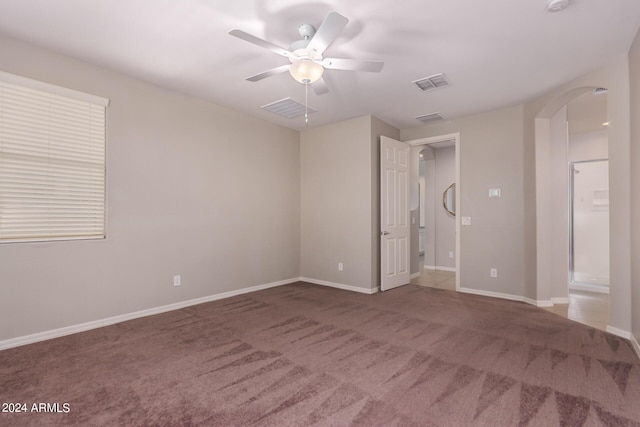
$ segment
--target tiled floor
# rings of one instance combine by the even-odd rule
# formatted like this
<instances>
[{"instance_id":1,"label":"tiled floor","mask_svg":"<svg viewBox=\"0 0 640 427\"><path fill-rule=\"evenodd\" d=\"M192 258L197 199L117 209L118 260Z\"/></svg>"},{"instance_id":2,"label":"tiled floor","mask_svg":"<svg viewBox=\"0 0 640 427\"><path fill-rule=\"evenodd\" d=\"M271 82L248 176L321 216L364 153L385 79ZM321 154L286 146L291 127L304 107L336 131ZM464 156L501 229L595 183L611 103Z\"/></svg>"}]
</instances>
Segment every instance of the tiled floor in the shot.
<instances>
[{"instance_id":1,"label":"tiled floor","mask_svg":"<svg viewBox=\"0 0 640 427\"><path fill-rule=\"evenodd\" d=\"M601 330L605 330L610 318L609 298L609 294L581 291L571 290L569 294L569 304L557 304L552 307L545 308L546 310L564 317L593 327Z\"/></svg>"},{"instance_id":2,"label":"tiled floor","mask_svg":"<svg viewBox=\"0 0 640 427\"><path fill-rule=\"evenodd\" d=\"M572 290L569 292L569 304L557 304L552 307L545 308L546 310L561 316L593 327L605 331L610 319L609 298L609 294ZM421 275L411 280L411 284L455 291L456 273L447 271L425 269L421 266Z\"/></svg>"},{"instance_id":3,"label":"tiled floor","mask_svg":"<svg viewBox=\"0 0 640 427\"><path fill-rule=\"evenodd\" d=\"M424 286L456 291L455 281L456 283L455 272L452 272L440 270L432 270L422 268L420 276L413 279L409 283Z\"/></svg>"}]
</instances>

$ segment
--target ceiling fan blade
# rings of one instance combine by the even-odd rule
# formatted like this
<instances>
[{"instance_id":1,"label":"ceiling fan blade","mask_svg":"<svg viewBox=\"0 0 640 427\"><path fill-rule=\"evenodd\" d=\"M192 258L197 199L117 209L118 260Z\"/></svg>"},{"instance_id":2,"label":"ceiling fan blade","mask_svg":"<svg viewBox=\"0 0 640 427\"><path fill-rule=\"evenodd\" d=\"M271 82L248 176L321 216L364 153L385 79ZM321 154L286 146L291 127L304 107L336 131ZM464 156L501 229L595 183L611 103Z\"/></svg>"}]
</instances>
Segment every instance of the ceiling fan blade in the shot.
<instances>
[{"instance_id":1,"label":"ceiling fan blade","mask_svg":"<svg viewBox=\"0 0 640 427\"><path fill-rule=\"evenodd\" d=\"M287 64L280 66L263 72L253 76L246 78L246 80L254 82L258 81L271 76L285 72L289 70L290 64Z\"/></svg>"},{"instance_id":2,"label":"ceiling fan blade","mask_svg":"<svg viewBox=\"0 0 640 427\"><path fill-rule=\"evenodd\" d=\"M329 92L329 89L325 81L321 76L317 81L311 84L312 88L317 95L321 95L325 94Z\"/></svg>"},{"instance_id":3,"label":"ceiling fan blade","mask_svg":"<svg viewBox=\"0 0 640 427\"><path fill-rule=\"evenodd\" d=\"M309 43L307 49L312 50L321 55L331 43L337 38L349 21L347 18L336 12L330 12L322 23Z\"/></svg>"},{"instance_id":4,"label":"ceiling fan blade","mask_svg":"<svg viewBox=\"0 0 640 427\"><path fill-rule=\"evenodd\" d=\"M280 55L288 58L291 57L295 57L292 52L286 49L276 45L272 43L257 37L238 29L234 29L229 32L229 34L236 37L249 42L256 45L267 49Z\"/></svg>"},{"instance_id":5,"label":"ceiling fan blade","mask_svg":"<svg viewBox=\"0 0 640 427\"><path fill-rule=\"evenodd\" d=\"M380 61L346 59L328 58L322 59L322 66L328 69L348 70L355 71L380 72L384 66L384 62Z\"/></svg>"}]
</instances>

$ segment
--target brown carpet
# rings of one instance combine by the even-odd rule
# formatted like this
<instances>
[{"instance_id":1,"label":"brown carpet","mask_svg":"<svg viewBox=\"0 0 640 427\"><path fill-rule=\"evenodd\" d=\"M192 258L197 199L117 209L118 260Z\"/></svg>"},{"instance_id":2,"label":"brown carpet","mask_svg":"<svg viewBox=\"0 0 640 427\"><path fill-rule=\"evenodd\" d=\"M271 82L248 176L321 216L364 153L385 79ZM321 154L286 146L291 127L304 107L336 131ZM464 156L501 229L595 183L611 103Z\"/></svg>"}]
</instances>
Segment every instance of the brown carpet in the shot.
<instances>
[{"instance_id":1,"label":"brown carpet","mask_svg":"<svg viewBox=\"0 0 640 427\"><path fill-rule=\"evenodd\" d=\"M117 425L304 426L308 425L417 426L596 426L640 426L640 363L627 340L573 322L529 305L410 285L372 296L298 283L200 305L69 336L0 352L0 403L27 403L27 413L0 413L0 425ZM53 413L31 412L33 403L48 403Z\"/></svg>"}]
</instances>

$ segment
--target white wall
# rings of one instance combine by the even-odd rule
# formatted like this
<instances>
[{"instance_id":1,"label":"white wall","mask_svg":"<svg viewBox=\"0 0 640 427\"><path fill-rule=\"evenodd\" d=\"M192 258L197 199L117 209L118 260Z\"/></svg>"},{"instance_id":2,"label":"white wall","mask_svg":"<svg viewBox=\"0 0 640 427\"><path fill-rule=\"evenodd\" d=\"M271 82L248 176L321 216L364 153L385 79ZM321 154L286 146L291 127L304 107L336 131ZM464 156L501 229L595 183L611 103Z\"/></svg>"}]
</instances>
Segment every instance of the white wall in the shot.
<instances>
[{"instance_id":1,"label":"white wall","mask_svg":"<svg viewBox=\"0 0 640 427\"><path fill-rule=\"evenodd\" d=\"M299 274L299 133L200 100L181 95L107 70L3 37L0 41L0 69L9 72L109 98L107 136L107 240L9 244L0 244L0 341L258 285L298 278ZM182 275L182 287L173 287L171 279L176 274Z\"/></svg>"}]
</instances>

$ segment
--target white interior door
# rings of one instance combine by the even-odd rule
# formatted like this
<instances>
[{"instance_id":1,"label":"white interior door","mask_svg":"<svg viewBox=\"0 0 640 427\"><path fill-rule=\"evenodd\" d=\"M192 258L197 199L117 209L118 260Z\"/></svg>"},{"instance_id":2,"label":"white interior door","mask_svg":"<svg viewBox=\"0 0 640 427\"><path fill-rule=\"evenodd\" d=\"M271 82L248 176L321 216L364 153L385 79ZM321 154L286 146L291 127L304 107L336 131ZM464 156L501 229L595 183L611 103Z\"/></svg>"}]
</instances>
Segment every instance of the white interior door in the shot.
<instances>
[{"instance_id":1,"label":"white interior door","mask_svg":"<svg viewBox=\"0 0 640 427\"><path fill-rule=\"evenodd\" d=\"M381 198L381 290L383 291L410 283L410 237L409 214L409 166L410 146L382 135L381 140L380 168Z\"/></svg>"}]
</instances>

